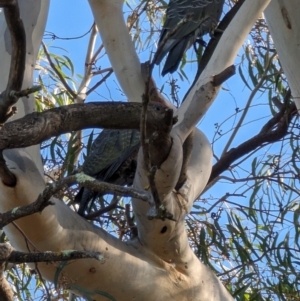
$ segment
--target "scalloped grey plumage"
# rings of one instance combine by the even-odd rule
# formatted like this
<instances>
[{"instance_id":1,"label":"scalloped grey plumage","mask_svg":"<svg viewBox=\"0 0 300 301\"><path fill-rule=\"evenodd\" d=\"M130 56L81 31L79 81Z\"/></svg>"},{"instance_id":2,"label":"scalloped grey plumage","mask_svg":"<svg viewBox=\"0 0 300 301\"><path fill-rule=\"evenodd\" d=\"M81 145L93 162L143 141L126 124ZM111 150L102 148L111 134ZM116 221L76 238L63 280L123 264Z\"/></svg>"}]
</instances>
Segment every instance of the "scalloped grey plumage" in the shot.
<instances>
[{"instance_id":1,"label":"scalloped grey plumage","mask_svg":"<svg viewBox=\"0 0 300 301\"><path fill-rule=\"evenodd\" d=\"M225 0L170 0L166 13L166 19L162 29L158 45L158 49L168 33L174 29L181 20L188 16L189 20L184 24L167 40L155 62L157 65L161 63L162 59L168 54L162 73L163 76L168 73L172 73L176 71L185 52L195 41L198 38L200 38L209 33L213 33L218 23L221 16L224 3Z\"/></svg>"},{"instance_id":2,"label":"scalloped grey plumage","mask_svg":"<svg viewBox=\"0 0 300 301\"><path fill-rule=\"evenodd\" d=\"M130 129L126 130L113 130L107 129L102 131L94 141L89 154L83 163L82 170L85 174L89 175L99 180L120 185L132 185L136 166L136 162L135 162L140 143L140 136L139 131ZM75 203L80 203L78 212L81 216L92 205L96 198L102 197L102 195L84 188L81 189L75 198Z\"/></svg>"}]
</instances>

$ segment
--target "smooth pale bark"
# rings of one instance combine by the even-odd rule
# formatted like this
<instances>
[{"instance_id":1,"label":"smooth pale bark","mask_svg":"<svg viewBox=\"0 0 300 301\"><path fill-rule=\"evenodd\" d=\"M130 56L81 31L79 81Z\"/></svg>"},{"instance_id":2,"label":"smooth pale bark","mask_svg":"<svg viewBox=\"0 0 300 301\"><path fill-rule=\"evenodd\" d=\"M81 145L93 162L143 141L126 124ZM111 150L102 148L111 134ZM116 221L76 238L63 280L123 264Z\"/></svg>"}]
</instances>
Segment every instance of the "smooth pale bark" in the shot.
<instances>
[{"instance_id":1,"label":"smooth pale bark","mask_svg":"<svg viewBox=\"0 0 300 301\"><path fill-rule=\"evenodd\" d=\"M173 146L170 154L168 158L157 172L155 179L160 197L169 212L173 215L176 222L169 220L148 220L146 216L149 209L149 204L133 198L133 207L139 231L139 239L142 244L150 248L154 253L167 262L174 263L179 270L184 271L185 265L193 260L193 253L189 246L186 233L184 220L187 213L189 213L195 200L204 188L209 178L212 166L212 153L210 145L206 137L200 130L196 129L194 136L194 145L188 167L187 175L188 179L178 193L173 189L177 182L179 175L182 162L182 142L175 133L171 133L173 137ZM134 183L135 189L142 189L148 186L147 174L142 164L139 164ZM142 162L142 152L140 151L138 160ZM196 180L199 184L195 185ZM197 190L198 187L201 191Z\"/></svg>"},{"instance_id":2,"label":"smooth pale bark","mask_svg":"<svg viewBox=\"0 0 300 301\"><path fill-rule=\"evenodd\" d=\"M281 65L286 76L291 89L292 95L298 109L300 111L300 66L299 62L300 52L300 4L299 0L272 0L270 4L265 11L265 15L273 40L274 41Z\"/></svg>"},{"instance_id":3,"label":"smooth pale bark","mask_svg":"<svg viewBox=\"0 0 300 301\"><path fill-rule=\"evenodd\" d=\"M141 66L132 41L124 21L123 12L123 8L124 0L89 0L90 5L100 34L107 53L116 76L121 87L129 101L141 102L145 88L141 70Z\"/></svg>"},{"instance_id":4,"label":"smooth pale bark","mask_svg":"<svg viewBox=\"0 0 300 301\"><path fill-rule=\"evenodd\" d=\"M183 301L193 300L228 301L233 299L212 272L199 261L189 248L183 251L188 253L187 261L181 267L174 262L168 263L153 254L147 247L143 247L137 239L126 244L111 236L101 229L97 229L80 217L60 201L53 199L56 205L48 207L40 214L35 214L15 222L18 228L10 224L5 230L15 248L22 251L35 250L44 251L48 250L57 251L68 249L97 251L101 253L100 261L92 259L75 260L67 264L60 275L64 280L59 278L58 284L71 289L76 293L89 297L93 300L110 300L127 301L132 299L152 301L170 299ZM17 177L17 187L10 188L0 183L2 210L8 210L17 206L31 203L45 187L43 178L38 172L34 163L26 153L21 150L12 150L7 155L7 160L9 167ZM53 282L55 274L60 267L58 263L40 264L38 266L43 276ZM27 245L24 237L18 229L20 228L28 239Z\"/></svg>"}]
</instances>

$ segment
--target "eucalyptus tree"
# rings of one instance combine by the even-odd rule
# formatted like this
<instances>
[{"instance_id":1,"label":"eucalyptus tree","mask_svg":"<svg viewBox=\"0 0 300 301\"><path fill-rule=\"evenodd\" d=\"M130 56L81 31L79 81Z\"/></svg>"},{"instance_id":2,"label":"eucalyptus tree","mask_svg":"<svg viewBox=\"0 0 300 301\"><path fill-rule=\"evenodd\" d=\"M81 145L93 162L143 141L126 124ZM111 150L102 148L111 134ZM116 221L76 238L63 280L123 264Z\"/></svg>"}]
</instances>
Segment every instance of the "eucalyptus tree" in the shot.
<instances>
[{"instance_id":1,"label":"eucalyptus tree","mask_svg":"<svg viewBox=\"0 0 300 301\"><path fill-rule=\"evenodd\" d=\"M199 46L194 64L197 70L195 79L183 99L176 98L176 83L170 83L171 98L176 99L175 106L168 101L153 76L153 62L147 42L156 39L152 34L161 22L166 3L162 1L141 1L135 5L119 0L89 0L95 23L91 29L85 64L85 73L78 84L75 79L65 73L67 68L72 74L73 64L68 58L52 54L42 42L50 1L26 0L3 0L1 15L0 71L1 97L1 153L0 184L1 224L10 243L1 245L2 262L29 263L41 278L50 282L42 289L48 299L84 298L88 300L163 300L170 297L176 300L233 300L233 296L240 300L269 300L275 297L293 301L299 289L297 272L298 224L298 133L297 116L299 80L297 62L299 51L297 35L299 25L297 0L228 1L219 27L203 52ZM88 150L93 138L86 140L81 131L90 128L140 129L141 141L133 187L119 187L96 181L80 172L80 153L83 142ZM222 85L234 72L233 63L243 44L238 69L241 80L251 92L242 108L238 105L232 118L218 113L212 145L203 132L196 127L219 94ZM112 207L105 210L107 199L95 206L107 214L91 222L80 217L73 202L76 183L99 192L114 194ZM89 95L111 76L115 76L129 103L111 102L83 103ZM233 147L233 143L245 124L251 108L262 105L267 121L261 119L254 132L244 134L246 139ZM26 266L8 270L7 275L18 299L26 291L26 298L31 298L29 290L18 278L19 273L26 275ZM112 67L106 70L94 69L104 48ZM141 64L137 52L138 47L149 50L150 64ZM5 284L2 263L2 300L13 300L12 292ZM55 92L43 82L41 71L45 71L57 85ZM185 68L191 64L187 55L183 59L178 73L181 79L187 78ZM226 118L239 120L224 134ZM147 39L141 25L141 16L147 16ZM227 191L216 200L212 195L213 188ZM43 90L32 81L36 67ZM92 78L100 73L104 78L92 87ZM224 136L226 141L220 153L217 146ZM253 102L259 93L265 96L259 104ZM124 7L132 9L124 23ZM96 50L98 30L102 45ZM242 203L234 202L236 197L250 201ZM40 154L40 143L45 154L42 162ZM250 42L244 43L250 31ZM132 201L125 200L123 196L130 196ZM75 295L67 296L66 289ZM38 113L35 109L34 91ZM116 228L115 235L108 234Z\"/></svg>"}]
</instances>

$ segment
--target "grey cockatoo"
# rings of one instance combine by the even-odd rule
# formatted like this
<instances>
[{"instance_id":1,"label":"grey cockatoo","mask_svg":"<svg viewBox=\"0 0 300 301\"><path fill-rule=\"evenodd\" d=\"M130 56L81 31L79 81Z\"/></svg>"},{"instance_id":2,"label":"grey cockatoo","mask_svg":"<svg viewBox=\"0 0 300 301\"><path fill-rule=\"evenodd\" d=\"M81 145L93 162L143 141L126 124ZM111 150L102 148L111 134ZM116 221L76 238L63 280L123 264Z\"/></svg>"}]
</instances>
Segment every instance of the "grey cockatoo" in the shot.
<instances>
[{"instance_id":1,"label":"grey cockatoo","mask_svg":"<svg viewBox=\"0 0 300 301\"><path fill-rule=\"evenodd\" d=\"M155 62L155 63L159 65L168 52L168 56L166 62L162 71L162 75L176 71L183 56L185 51L194 43L197 38L200 38L209 33L213 33L220 19L224 3L225 0L170 0L166 13L166 18L160 37L158 45L158 50L159 50L167 34L176 28L179 22L185 18L189 20L180 26L170 38L169 37L157 56Z\"/></svg>"},{"instance_id":2,"label":"grey cockatoo","mask_svg":"<svg viewBox=\"0 0 300 301\"><path fill-rule=\"evenodd\" d=\"M120 185L132 185L136 168L136 159L140 144L140 133L136 130L103 130L94 141L89 155L86 159L83 165L83 172L99 180ZM82 188L75 198L75 202L80 204L78 212L80 215L84 215L84 213L93 203L97 197L101 197L102 195L84 188Z\"/></svg>"}]
</instances>

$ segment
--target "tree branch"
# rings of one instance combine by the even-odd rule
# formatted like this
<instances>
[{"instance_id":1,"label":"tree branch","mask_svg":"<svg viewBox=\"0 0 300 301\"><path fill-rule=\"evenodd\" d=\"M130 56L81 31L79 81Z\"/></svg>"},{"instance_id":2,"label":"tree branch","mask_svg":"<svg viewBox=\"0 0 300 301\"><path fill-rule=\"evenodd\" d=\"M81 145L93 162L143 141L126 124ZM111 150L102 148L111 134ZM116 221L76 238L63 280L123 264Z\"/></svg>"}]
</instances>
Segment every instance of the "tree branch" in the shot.
<instances>
[{"instance_id":1,"label":"tree branch","mask_svg":"<svg viewBox=\"0 0 300 301\"><path fill-rule=\"evenodd\" d=\"M28 205L16 208L13 209L0 215L0 226L1 228L20 218L39 212L41 212L48 206L53 204L49 199L62 189L67 187L73 184L78 183L90 190L96 191L102 193L112 193L116 195L126 196L133 197L137 198L143 201L150 202L151 198L146 192L141 192L135 189L116 185L98 181L93 178L82 173L67 177L52 184L45 188L43 192L39 195L36 201Z\"/></svg>"},{"instance_id":2,"label":"tree branch","mask_svg":"<svg viewBox=\"0 0 300 301\"><path fill-rule=\"evenodd\" d=\"M140 121L141 104L137 103L105 102L99 103L77 104L51 109L41 113L35 113L29 114L22 118L5 124L0 133L0 150L21 147L25 147L37 144L50 138L50 137L73 131L96 127L102 128L123 129L139 129ZM156 131L163 131L169 128L170 124L169 114L173 110L157 105L149 105L147 123L147 128L150 134Z\"/></svg>"},{"instance_id":3,"label":"tree branch","mask_svg":"<svg viewBox=\"0 0 300 301\"><path fill-rule=\"evenodd\" d=\"M289 125L297 112L295 104L291 103L288 107L285 107L279 112L270 120L263 127L261 132L250 139L241 144L237 147L231 149L221 157L219 161L214 165L212 171L208 184L214 181L220 174L228 169L233 162L252 151L266 143L272 143L277 141L284 137L287 133ZM277 126L277 128L273 130L275 123Z\"/></svg>"},{"instance_id":4,"label":"tree branch","mask_svg":"<svg viewBox=\"0 0 300 301\"><path fill-rule=\"evenodd\" d=\"M221 85L227 80L234 75L235 75L236 69L234 65L232 65L228 67L220 73L214 76L213 77L212 83L214 87L217 87Z\"/></svg>"},{"instance_id":5,"label":"tree branch","mask_svg":"<svg viewBox=\"0 0 300 301\"><path fill-rule=\"evenodd\" d=\"M16 251L12 248L12 246L7 243L0 243L0 262L20 263L41 262L69 261L71 260L87 258L92 258L103 262L103 257L100 253L96 252L85 251L67 250L56 252L46 251L48 252L34 252L32 253Z\"/></svg>"},{"instance_id":6,"label":"tree branch","mask_svg":"<svg viewBox=\"0 0 300 301\"><path fill-rule=\"evenodd\" d=\"M159 196L159 192L156 185L155 178L156 172L164 161L168 158L172 144L170 133L174 123L173 115L173 111L169 111L165 118L167 127L159 129L151 134L151 136L147 135L147 110L149 103L154 95L150 90L156 90L156 85L152 78L152 72L154 64L154 60L151 64L145 63L141 65L141 70L145 83L145 90L142 99L142 106L140 126L141 142L141 146L143 154L143 162L149 182L149 188L152 194L154 203L148 212L148 217L151 219L156 218L163 219L167 218L171 219L173 218L172 214L168 213L162 205L162 201ZM166 106L163 99L158 98L154 100L156 101L160 100L160 103Z\"/></svg>"},{"instance_id":7,"label":"tree branch","mask_svg":"<svg viewBox=\"0 0 300 301\"><path fill-rule=\"evenodd\" d=\"M96 24L94 23L92 27L86 54L84 66L84 74L79 86L77 95L76 99L76 103L82 103L85 99L87 95L87 90L93 76L92 67L94 66L96 58L94 51L98 34L98 30Z\"/></svg>"}]
</instances>

